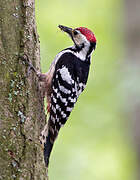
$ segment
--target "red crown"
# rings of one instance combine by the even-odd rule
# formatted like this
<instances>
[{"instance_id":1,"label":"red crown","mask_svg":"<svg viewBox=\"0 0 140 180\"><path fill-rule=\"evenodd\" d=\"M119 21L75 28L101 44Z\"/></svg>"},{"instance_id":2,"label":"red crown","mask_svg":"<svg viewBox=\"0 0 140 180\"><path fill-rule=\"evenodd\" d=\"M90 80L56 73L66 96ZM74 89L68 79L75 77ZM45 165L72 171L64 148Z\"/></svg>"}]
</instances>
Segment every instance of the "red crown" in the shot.
<instances>
[{"instance_id":1,"label":"red crown","mask_svg":"<svg viewBox=\"0 0 140 180\"><path fill-rule=\"evenodd\" d=\"M78 27L80 28L76 28L76 30L79 30L82 34L86 36L87 40L91 42L95 42L96 44L96 38L92 31L84 27Z\"/></svg>"}]
</instances>

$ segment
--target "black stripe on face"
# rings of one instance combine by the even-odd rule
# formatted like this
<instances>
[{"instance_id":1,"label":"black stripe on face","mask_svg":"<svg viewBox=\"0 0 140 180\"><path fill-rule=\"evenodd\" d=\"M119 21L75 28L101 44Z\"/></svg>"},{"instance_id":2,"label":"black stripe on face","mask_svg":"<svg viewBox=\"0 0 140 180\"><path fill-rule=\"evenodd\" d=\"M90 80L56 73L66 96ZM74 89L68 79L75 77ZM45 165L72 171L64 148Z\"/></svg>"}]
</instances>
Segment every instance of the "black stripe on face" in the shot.
<instances>
[{"instance_id":1,"label":"black stripe on face","mask_svg":"<svg viewBox=\"0 0 140 180\"><path fill-rule=\"evenodd\" d=\"M88 52L87 53L87 57L90 55L93 50L94 48L94 51L96 47L96 43L94 42L90 42L90 46Z\"/></svg>"}]
</instances>

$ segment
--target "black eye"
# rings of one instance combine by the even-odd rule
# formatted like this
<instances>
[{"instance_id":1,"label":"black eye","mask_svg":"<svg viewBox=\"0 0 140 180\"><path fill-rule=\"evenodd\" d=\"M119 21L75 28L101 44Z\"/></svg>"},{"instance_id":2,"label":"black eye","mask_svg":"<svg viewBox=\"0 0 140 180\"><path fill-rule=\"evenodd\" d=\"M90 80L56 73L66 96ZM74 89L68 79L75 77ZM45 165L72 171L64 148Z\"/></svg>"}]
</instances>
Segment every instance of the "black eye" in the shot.
<instances>
[{"instance_id":1,"label":"black eye","mask_svg":"<svg viewBox=\"0 0 140 180\"><path fill-rule=\"evenodd\" d=\"M76 35L79 33L76 31L73 32L75 36Z\"/></svg>"}]
</instances>

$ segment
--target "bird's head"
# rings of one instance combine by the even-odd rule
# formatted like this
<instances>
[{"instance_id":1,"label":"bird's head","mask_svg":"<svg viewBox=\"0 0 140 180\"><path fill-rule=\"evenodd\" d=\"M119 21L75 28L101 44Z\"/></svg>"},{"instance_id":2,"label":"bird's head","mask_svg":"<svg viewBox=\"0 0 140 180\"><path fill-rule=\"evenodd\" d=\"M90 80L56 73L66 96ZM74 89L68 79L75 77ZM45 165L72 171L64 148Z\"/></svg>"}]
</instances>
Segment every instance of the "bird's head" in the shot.
<instances>
[{"instance_id":1,"label":"bird's head","mask_svg":"<svg viewBox=\"0 0 140 180\"><path fill-rule=\"evenodd\" d=\"M81 27L73 29L62 25L57 26L63 31L67 33L72 39L76 47L77 46L79 48L81 48L87 46L91 47L92 46L94 50L96 46L96 38L93 32L90 30L84 27Z\"/></svg>"}]
</instances>

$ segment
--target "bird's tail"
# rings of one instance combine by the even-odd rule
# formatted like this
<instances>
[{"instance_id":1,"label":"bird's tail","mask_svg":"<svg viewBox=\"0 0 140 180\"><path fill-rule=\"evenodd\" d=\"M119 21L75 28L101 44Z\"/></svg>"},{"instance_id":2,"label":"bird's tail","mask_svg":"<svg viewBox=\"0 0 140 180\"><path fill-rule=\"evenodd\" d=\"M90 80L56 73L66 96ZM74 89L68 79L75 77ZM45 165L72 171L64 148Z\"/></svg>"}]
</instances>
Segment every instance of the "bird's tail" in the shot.
<instances>
[{"instance_id":1,"label":"bird's tail","mask_svg":"<svg viewBox=\"0 0 140 180\"><path fill-rule=\"evenodd\" d=\"M53 147L53 145L57 137L58 133L58 132L60 128L55 131L53 125L54 127L53 120L52 122L50 117L48 121L48 122L45 126L43 131L41 132L40 141L43 146L44 150L44 159L46 167L48 168L50 155Z\"/></svg>"},{"instance_id":2,"label":"bird's tail","mask_svg":"<svg viewBox=\"0 0 140 180\"><path fill-rule=\"evenodd\" d=\"M44 143L44 159L46 167L48 168L50 155L52 150L53 144L50 139L50 135L48 132L48 136L46 138L46 143Z\"/></svg>"}]
</instances>

